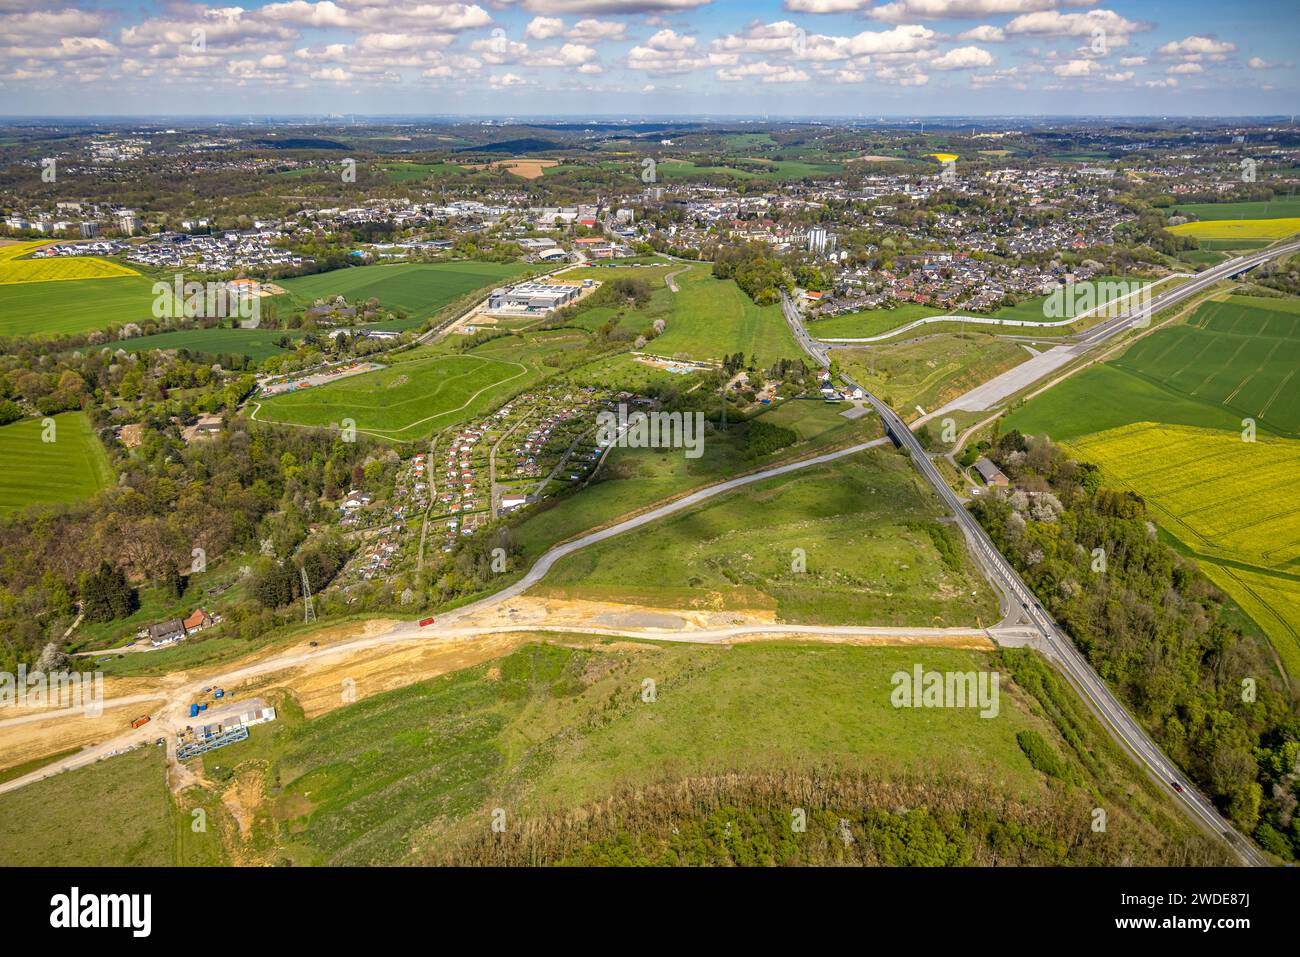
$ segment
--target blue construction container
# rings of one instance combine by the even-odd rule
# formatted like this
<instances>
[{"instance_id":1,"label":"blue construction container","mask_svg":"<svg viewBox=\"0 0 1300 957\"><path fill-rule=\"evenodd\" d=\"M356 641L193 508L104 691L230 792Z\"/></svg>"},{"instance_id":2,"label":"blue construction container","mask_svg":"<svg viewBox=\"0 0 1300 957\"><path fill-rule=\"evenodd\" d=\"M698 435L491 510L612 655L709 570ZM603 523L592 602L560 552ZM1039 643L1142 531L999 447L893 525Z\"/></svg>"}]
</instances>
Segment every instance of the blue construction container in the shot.
<instances>
[{"instance_id":1,"label":"blue construction container","mask_svg":"<svg viewBox=\"0 0 1300 957\"><path fill-rule=\"evenodd\" d=\"M190 706L189 716L192 718L198 715L200 709L198 704L192 703Z\"/></svg>"}]
</instances>

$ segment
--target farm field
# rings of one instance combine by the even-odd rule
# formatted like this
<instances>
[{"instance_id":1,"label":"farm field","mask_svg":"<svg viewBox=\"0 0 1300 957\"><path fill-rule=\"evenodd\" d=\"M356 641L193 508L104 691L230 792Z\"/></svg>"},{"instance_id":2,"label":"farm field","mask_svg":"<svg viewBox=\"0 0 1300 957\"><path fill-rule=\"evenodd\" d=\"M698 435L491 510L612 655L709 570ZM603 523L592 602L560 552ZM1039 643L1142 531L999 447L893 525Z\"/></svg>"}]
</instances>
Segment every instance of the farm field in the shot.
<instances>
[{"instance_id":1,"label":"farm field","mask_svg":"<svg viewBox=\"0 0 1300 957\"><path fill-rule=\"evenodd\" d=\"M836 349L831 354L851 376L892 405L906 419L916 417L918 404L928 410L936 408L1030 358L1030 352L1019 344L979 333L933 335L921 340L875 346L867 349Z\"/></svg>"},{"instance_id":2,"label":"farm field","mask_svg":"<svg viewBox=\"0 0 1300 957\"><path fill-rule=\"evenodd\" d=\"M1118 367L1189 398L1238 414L1236 428L1241 428L1240 417L1252 417L1261 426L1279 434L1300 436L1300 307L1300 302L1235 296L1202 304L1185 323L1158 331L1138 341L1114 362Z\"/></svg>"},{"instance_id":3,"label":"farm field","mask_svg":"<svg viewBox=\"0 0 1300 957\"><path fill-rule=\"evenodd\" d=\"M77 256L42 259L16 259L0 260L0 285L11 284L38 283L140 276L139 272L129 267L98 257Z\"/></svg>"},{"instance_id":4,"label":"farm field","mask_svg":"<svg viewBox=\"0 0 1300 957\"><path fill-rule=\"evenodd\" d=\"M27 255L41 247L49 244L52 240L17 240L15 241L7 241L0 245L0 265Z\"/></svg>"},{"instance_id":5,"label":"farm field","mask_svg":"<svg viewBox=\"0 0 1300 957\"><path fill-rule=\"evenodd\" d=\"M153 349L165 350L183 349L215 355L236 354L259 360L285 351L275 343L286 334L292 339L300 338L304 333L294 330L213 328L209 329L192 329L167 332L126 340L119 345L129 353Z\"/></svg>"},{"instance_id":6,"label":"farm field","mask_svg":"<svg viewBox=\"0 0 1300 957\"><path fill-rule=\"evenodd\" d=\"M418 182L433 176L464 172L465 168L453 163L440 162L434 163L395 162L382 164L380 168L389 180L396 183L404 183Z\"/></svg>"},{"instance_id":7,"label":"farm field","mask_svg":"<svg viewBox=\"0 0 1300 957\"><path fill-rule=\"evenodd\" d=\"M1300 217L1262 219L1219 219L1187 223L1165 228L1174 235L1189 236L1203 240L1275 240L1284 238L1300 231Z\"/></svg>"},{"instance_id":8,"label":"farm field","mask_svg":"<svg viewBox=\"0 0 1300 957\"><path fill-rule=\"evenodd\" d=\"M0 284L0 336L43 336L80 333L106 328L112 323L142 322L153 318L153 281L141 276L123 276L119 278Z\"/></svg>"},{"instance_id":9,"label":"farm field","mask_svg":"<svg viewBox=\"0 0 1300 957\"><path fill-rule=\"evenodd\" d=\"M1202 221L1233 220L1251 220L1285 218L1300 218L1300 197L1286 197L1269 201L1222 203L1199 203L1178 205L1172 210L1172 214L1191 215Z\"/></svg>"},{"instance_id":10,"label":"farm field","mask_svg":"<svg viewBox=\"0 0 1300 957\"><path fill-rule=\"evenodd\" d=\"M396 263L353 267L283 280L277 283L287 291L285 297L276 297L300 307L310 306L318 298L342 295L350 300L374 298L387 308L405 310L408 319L374 324L373 328L399 330L417 327L444 307L476 290L485 289L511 281L531 269L525 263L453 262L449 263Z\"/></svg>"},{"instance_id":11,"label":"farm field","mask_svg":"<svg viewBox=\"0 0 1300 957\"><path fill-rule=\"evenodd\" d=\"M254 416L260 421L326 428L352 418L359 432L394 441L412 441L481 412L526 385L534 370L524 363L473 355L433 355L297 392L284 394L261 402Z\"/></svg>"},{"instance_id":12,"label":"farm field","mask_svg":"<svg viewBox=\"0 0 1300 957\"><path fill-rule=\"evenodd\" d=\"M180 808L168 807L161 756L149 748L0 797L0 819L16 834L38 806L54 833L24 831L23 861L35 864L103 862L114 854L126 863L188 863L198 858L254 864L338 865L427 864L477 840L497 806L506 808L510 822L526 823L633 788L723 772L778 774L830 762L835 773L861 771L891 779L905 773L942 789L946 781L963 780L980 814L1012 805L1029 819L1018 837L956 830L953 864L972 857L1004 862L1023 852L1029 861L1168 863L1166 854L1193 837L1162 795L1117 754L1077 701L1034 661L975 650L764 642L730 647L700 647L628 641L608 645L580 635L558 635L479 665L378 694L309 719L291 699L276 702L282 719L254 729L249 739L202 758L205 788L186 791ZM892 675L918 665L937 671L999 671L999 719L985 721L974 708L897 708L891 703ZM1104 836L1073 826L1065 842L1045 833L1065 813L1084 820L1100 796L1111 812ZM1017 738L1031 731L1059 765L1056 782L1032 764ZM187 834L192 805L206 808L210 827L198 839ZM654 674L658 691L652 704L640 699L643 677ZM90 825L73 826L89 804L97 809ZM776 849L758 852L756 863L772 863ZM781 855L809 853L791 845Z\"/></svg>"},{"instance_id":13,"label":"farm field","mask_svg":"<svg viewBox=\"0 0 1300 957\"><path fill-rule=\"evenodd\" d=\"M781 161L748 157L738 158L734 162L762 166L761 172L735 166L723 165L702 166L686 160L662 160L657 165L656 172L668 180L708 174L729 176L744 180L754 179L791 180L834 174L843 170L843 166L835 163L817 163L800 160Z\"/></svg>"},{"instance_id":14,"label":"farm field","mask_svg":"<svg viewBox=\"0 0 1300 957\"><path fill-rule=\"evenodd\" d=\"M675 278L680 291L673 295L673 307L665 332L646 347L658 354L670 355L683 354L690 358L720 360L730 353L743 352L747 361L753 360L761 367L768 367L781 358L801 358L802 352L790 331L779 305L758 306L731 280L715 280L708 266L695 266Z\"/></svg>"},{"instance_id":15,"label":"farm field","mask_svg":"<svg viewBox=\"0 0 1300 957\"><path fill-rule=\"evenodd\" d=\"M942 511L903 458L874 450L719 497L678 515L583 550L562 560L531 593L548 597L581 598L658 607L774 611L778 620L799 623L961 626L996 620L998 602L970 563L958 532L938 520ZM652 581L627 576L627 569L651 552L659 556ZM792 570L793 548L804 549L806 570Z\"/></svg>"},{"instance_id":16,"label":"farm field","mask_svg":"<svg viewBox=\"0 0 1300 957\"><path fill-rule=\"evenodd\" d=\"M83 412L61 413L54 417L55 442L42 442L44 427L40 418L26 418L0 427L0 514L21 510L32 504L44 505L84 500L112 482L113 476L107 453L92 430L88 419Z\"/></svg>"},{"instance_id":17,"label":"farm field","mask_svg":"<svg viewBox=\"0 0 1300 957\"><path fill-rule=\"evenodd\" d=\"M1003 420L1002 431L1014 429L1033 435L1047 434L1053 441L1061 442L1141 421L1156 421L1168 424L1197 426L1228 430L1240 430L1240 416L1226 409L1182 395L1129 371L1113 361L1095 364L1072 376L1007 414Z\"/></svg>"},{"instance_id":18,"label":"farm field","mask_svg":"<svg viewBox=\"0 0 1300 957\"><path fill-rule=\"evenodd\" d=\"M1268 436L1246 443L1238 432L1142 422L1070 440L1066 445L1071 454L1100 466L1108 479L1143 495L1162 527L1190 549L1204 565L1208 574L1246 609L1265 607L1272 616L1251 614L1270 639L1291 674L1300 674L1300 628L1294 600L1300 588L1300 513L1295 510L1294 478L1300 473L1300 441Z\"/></svg>"}]
</instances>

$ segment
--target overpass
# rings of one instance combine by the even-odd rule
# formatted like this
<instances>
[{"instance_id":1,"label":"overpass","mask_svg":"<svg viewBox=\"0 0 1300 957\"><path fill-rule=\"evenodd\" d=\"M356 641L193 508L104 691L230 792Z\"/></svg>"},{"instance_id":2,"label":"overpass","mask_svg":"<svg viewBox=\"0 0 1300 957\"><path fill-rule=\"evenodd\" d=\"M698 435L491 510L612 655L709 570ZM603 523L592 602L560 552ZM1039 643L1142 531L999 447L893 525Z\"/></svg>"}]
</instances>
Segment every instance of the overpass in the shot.
<instances>
[{"instance_id":1,"label":"overpass","mask_svg":"<svg viewBox=\"0 0 1300 957\"><path fill-rule=\"evenodd\" d=\"M1033 645L1058 664L1063 675L1114 739L1157 781L1165 787L1183 810L1203 830L1225 841L1245 865L1266 866L1270 862L1247 838L1238 832L1174 765L1104 683L1036 599L1034 595L948 485L911 429L894 410L849 376L840 375L850 386L861 389L880 417L889 439L909 452L914 464L955 516L976 562L1003 598L1004 623L1026 621L1040 637ZM1148 325L1152 314L1186 300L1219 281L1236 276L1273 257L1300 250L1300 240L1231 260L1205 271L1187 283L1153 298L1147 308L1111 319L1090 331L1079 345L1091 349L1131 328ZM829 366L828 346L809 337L795 304L783 294L783 310L791 330L806 352L822 366Z\"/></svg>"}]
</instances>

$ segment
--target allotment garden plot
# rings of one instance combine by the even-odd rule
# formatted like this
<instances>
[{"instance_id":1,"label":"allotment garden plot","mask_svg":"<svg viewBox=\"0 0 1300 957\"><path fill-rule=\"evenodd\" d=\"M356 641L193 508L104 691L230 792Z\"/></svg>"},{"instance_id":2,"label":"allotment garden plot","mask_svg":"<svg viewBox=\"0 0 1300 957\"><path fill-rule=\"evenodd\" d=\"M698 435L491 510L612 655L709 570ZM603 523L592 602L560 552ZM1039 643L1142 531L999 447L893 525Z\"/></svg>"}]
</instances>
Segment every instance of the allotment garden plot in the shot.
<instances>
[{"instance_id":1,"label":"allotment garden plot","mask_svg":"<svg viewBox=\"0 0 1300 957\"><path fill-rule=\"evenodd\" d=\"M267 399L256 412L257 420L315 427L342 427L345 419L354 422L357 430L381 438L399 441L414 441L485 410L492 402L503 398L532 371L521 363L470 355L438 356L402 362L388 368Z\"/></svg>"}]
</instances>

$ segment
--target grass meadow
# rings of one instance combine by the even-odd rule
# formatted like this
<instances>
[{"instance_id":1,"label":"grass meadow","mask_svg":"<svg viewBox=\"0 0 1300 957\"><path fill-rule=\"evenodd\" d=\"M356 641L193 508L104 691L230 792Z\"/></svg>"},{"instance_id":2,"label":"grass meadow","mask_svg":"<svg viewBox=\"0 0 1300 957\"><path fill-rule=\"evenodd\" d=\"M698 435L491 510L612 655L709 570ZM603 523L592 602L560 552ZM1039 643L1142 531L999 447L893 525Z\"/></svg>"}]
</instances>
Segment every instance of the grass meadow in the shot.
<instances>
[{"instance_id":1,"label":"grass meadow","mask_svg":"<svg viewBox=\"0 0 1300 957\"><path fill-rule=\"evenodd\" d=\"M26 418L0 427L0 513L20 511L31 505L45 505L79 501L89 497L112 482L113 476L107 454L83 412L54 415L54 441L44 442L45 427L41 418Z\"/></svg>"},{"instance_id":2,"label":"grass meadow","mask_svg":"<svg viewBox=\"0 0 1300 957\"><path fill-rule=\"evenodd\" d=\"M486 410L493 401L508 397L535 372L524 363L474 355L434 355L261 401L255 417L262 421L320 427L338 426L344 419L353 419L359 431L384 439L406 441L422 438L441 428Z\"/></svg>"}]
</instances>

